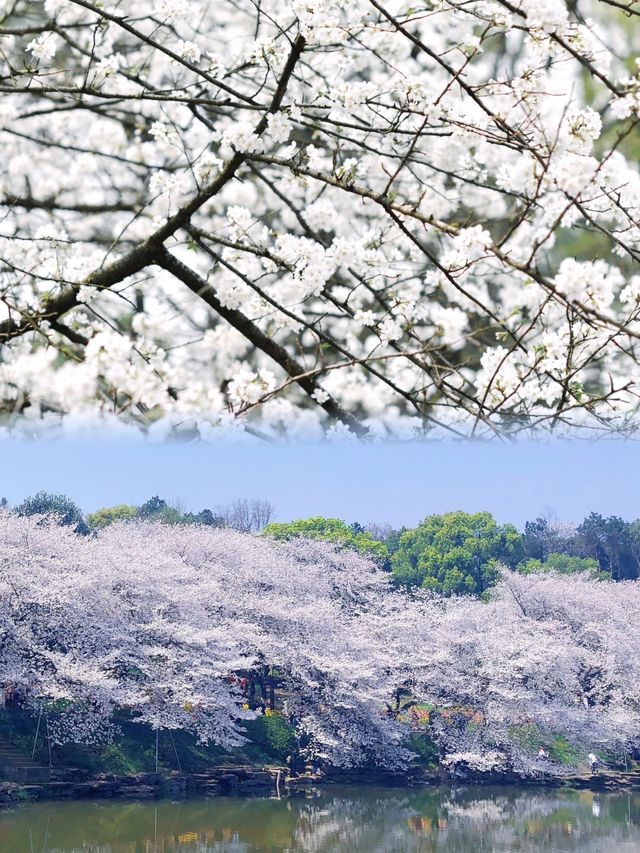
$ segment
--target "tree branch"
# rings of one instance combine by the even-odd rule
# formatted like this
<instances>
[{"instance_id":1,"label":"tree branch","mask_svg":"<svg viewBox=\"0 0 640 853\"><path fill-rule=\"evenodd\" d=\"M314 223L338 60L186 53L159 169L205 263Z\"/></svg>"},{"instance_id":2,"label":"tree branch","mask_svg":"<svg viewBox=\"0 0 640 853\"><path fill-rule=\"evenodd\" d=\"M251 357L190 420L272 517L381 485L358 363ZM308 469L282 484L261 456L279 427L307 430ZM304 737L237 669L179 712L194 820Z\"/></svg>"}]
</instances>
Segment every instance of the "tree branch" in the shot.
<instances>
[{"instance_id":1,"label":"tree branch","mask_svg":"<svg viewBox=\"0 0 640 853\"><path fill-rule=\"evenodd\" d=\"M332 397L320 404L313 396L315 391L323 390L317 384L314 377L281 346L259 329L255 323L238 310L227 308L221 303L212 287L201 277L161 246L157 251L154 259L157 264L175 276L256 347L275 361L290 377L294 378L303 391L324 409L329 416L349 427L358 437L365 438L370 430L342 408Z\"/></svg>"}]
</instances>

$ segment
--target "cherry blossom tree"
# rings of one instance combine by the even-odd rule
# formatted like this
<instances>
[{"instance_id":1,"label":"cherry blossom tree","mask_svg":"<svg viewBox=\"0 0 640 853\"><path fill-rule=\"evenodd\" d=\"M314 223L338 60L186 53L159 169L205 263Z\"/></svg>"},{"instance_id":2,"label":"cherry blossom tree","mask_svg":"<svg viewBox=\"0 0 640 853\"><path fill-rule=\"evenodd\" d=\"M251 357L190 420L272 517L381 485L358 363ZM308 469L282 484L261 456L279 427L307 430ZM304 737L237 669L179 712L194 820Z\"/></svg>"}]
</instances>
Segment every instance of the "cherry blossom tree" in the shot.
<instances>
[{"instance_id":1,"label":"cherry blossom tree","mask_svg":"<svg viewBox=\"0 0 640 853\"><path fill-rule=\"evenodd\" d=\"M136 548L136 539L130 536L126 552L98 539L81 538L49 521L21 519L3 513L1 520L3 548L2 589L3 632L1 648L3 681L17 685L24 698L62 703L62 738L85 740L106 729L115 707L129 708L140 720L159 727L191 729L203 738L229 744L243 741L238 725L242 715L236 691L223 679L240 660L233 634L208 619L194 586L184 576L184 566L160 550Z\"/></svg>"},{"instance_id":2,"label":"cherry blossom tree","mask_svg":"<svg viewBox=\"0 0 640 853\"><path fill-rule=\"evenodd\" d=\"M593 749L621 757L640 743L640 682L638 632L640 616L640 586L639 582L611 583L593 580L587 575L523 575L506 572L489 601L429 599L412 607L401 601L391 606L390 616L379 614L379 629L394 640L389 645L389 657L402 662L398 684L413 697L431 704L430 734L439 745L444 766L487 771L514 771L528 776L572 769L574 763L540 762L536 754L541 744L549 748L560 737L575 749L576 760Z\"/></svg>"},{"instance_id":3,"label":"cherry blossom tree","mask_svg":"<svg viewBox=\"0 0 640 853\"><path fill-rule=\"evenodd\" d=\"M26 698L61 702L65 708L57 735L62 738L90 740L107 729L114 708L127 708L135 718L156 728L180 728L230 748L244 742L242 721L256 715L246 710L237 674L267 664L280 670L283 684L293 696L284 709L312 745L313 753L334 764L378 763L396 765L410 757L400 744L407 733L381 713L389 686L385 650L368 643L365 621L387 589L388 577L352 551L339 552L326 543L300 541L282 544L227 529L129 522L110 525L94 537L80 537L42 517L20 517L5 511L0 516L3 559L0 577L0 680L17 686Z\"/></svg>"},{"instance_id":4,"label":"cherry blossom tree","mask_svg":"<svg viewBox=\"0 0 640 853\"><path fill-rule=\"evenodd\" d=\"M43 516L20 516L2 509L0 513L0 683L16 686L28 704L56 706L53 734L59 740L92 741L112 733L113 711L125 708L135 720L158 729L182 729L228 748L243 744L246 732L242 723L256 714L246 709L240 674L276 669L282 691L282 711L295 727L303 752L332 766L405 768L412 760L406 716L412 702L429 706L427 733L438 745L443 766L534 775L564 770L558 763L537 761L537 748L561 738L579 754L594 750L620 754L640 746L640 583L595 581L584 575L504 575L489 601L393 590L389 575L361 554L324 542L295 538L283 543L225 528L134 521L115 523L90 536L81 536Z\"/></svg>"},{"instance_id":5,"label":"cherry blossom tree","mask_svg":"<svg viewBox=\"0 0 640 853\"><path fill-rule=\"evenodd\" d=\"M433 0L414 6L394 0L218 0L150 0L95 3L90 0L3 0L0 10L1 266L0 399L6 427L32 434L62 426L71 432L99 425L160 435L183 431L208 439L229 431L261 437L298 436L414 437L428 435L512 435L539 430L634 433L638 425L638 336L640 332L638 117L640 94L638 4L611 0Z\"/></svg>"}]
</instances>

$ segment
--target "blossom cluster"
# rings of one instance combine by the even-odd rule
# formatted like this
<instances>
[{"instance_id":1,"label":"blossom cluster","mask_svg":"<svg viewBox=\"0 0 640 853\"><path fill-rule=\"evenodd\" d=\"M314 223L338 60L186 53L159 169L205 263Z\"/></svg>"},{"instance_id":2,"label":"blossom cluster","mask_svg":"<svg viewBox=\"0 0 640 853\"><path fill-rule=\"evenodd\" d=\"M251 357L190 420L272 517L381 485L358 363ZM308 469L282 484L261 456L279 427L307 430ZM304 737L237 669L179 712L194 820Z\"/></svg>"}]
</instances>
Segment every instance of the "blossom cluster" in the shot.
<instances>
[{"instance_id":1,"label":"blossom cluster","mask_svg":"<svg viewBox=\"0 0 640 853\"><path fill-rule=\"evenodd\" d=\"M606 0L586 0L577 11L562 0L431 0L416 10L391 0L272 0L266 8L247 0L146 0L104 4L16 0L0 23L0 136L4 154L0 168L0 409L4 429L25 434L104 427L161 437L182 432L212 440L219 436L401 438L539 433L632 434L638 429L640 304L640 176L637 165L640 33L633 8L625 15Z\"/></svg>"}]
</instances>

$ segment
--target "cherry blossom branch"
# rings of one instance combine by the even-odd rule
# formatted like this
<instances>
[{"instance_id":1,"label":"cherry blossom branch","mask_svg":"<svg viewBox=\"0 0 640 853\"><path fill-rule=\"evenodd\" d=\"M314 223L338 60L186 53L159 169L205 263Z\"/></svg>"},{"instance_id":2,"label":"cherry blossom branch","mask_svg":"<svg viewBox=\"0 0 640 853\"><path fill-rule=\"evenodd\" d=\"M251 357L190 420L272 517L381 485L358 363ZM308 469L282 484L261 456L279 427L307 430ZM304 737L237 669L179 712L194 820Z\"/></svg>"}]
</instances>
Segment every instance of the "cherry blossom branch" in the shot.
<instances>
[{"instance_id":1,"label":"cherry blossom branch","mask_svg":"<svg viewBox=\"0 0 640 853\"><path fill-rule=\"evenodd\" d=\"M357 436L363 438L367 436L368 429L336 403L330 395L316 384L312 375L307 374L302 366L271 338L259 329L257 325L241 312L224 306L217 297L213 288L204 280L165 249L158 249L154 261L181 281L218 314L252 343L256 347L273 359L288 375L293 377L302 390L332 418L347 426Z\"/></svg>"}]
</instances>

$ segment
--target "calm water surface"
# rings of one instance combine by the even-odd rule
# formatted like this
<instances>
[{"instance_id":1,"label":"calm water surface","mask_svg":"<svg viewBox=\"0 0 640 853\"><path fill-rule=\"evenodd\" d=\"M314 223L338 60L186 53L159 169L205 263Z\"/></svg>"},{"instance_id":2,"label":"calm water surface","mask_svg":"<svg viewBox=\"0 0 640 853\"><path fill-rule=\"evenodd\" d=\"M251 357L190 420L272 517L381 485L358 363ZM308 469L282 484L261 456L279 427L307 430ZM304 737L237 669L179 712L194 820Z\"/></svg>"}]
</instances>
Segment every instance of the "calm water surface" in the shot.
<instances>
[{"instance_id":1,"label":"calm water surface","mask_svg":"<svg viewBox=\"0 0 640 853\"><path fill-rule=\"evenodd\" d=\"M492 851L611 853L640 853L640 795L599 795L588 792L526 791L509 788L473 788L418 791L328 787L312 798L282 800L222 798L179 802L137 803L90 802L26 804L0 813L0 852L5 853L211 853L272 853L279 851L319 853L405 853L429 851L448 853L482 853Z\"/></svg>"}]
</instances>

